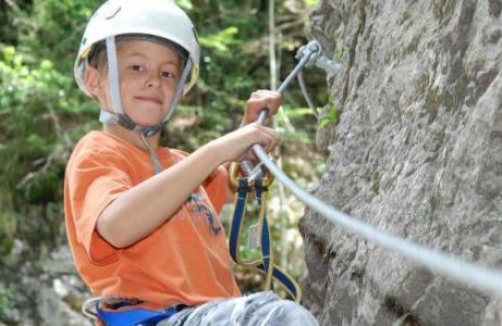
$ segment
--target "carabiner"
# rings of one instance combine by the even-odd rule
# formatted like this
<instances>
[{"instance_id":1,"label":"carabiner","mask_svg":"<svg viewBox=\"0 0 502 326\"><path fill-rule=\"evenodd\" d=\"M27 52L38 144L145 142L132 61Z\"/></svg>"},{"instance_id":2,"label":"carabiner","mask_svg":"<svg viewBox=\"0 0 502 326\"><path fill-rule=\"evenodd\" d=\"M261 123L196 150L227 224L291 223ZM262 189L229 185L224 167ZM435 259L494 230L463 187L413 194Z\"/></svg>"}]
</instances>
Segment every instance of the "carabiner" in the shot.
<instances>
[{"instance_id":1,"label":"carabiner","mask_svg":"<svg viewBox=\"0 0 502 326\"><path fill-rule=\"evenodd\" d=\"M256 180L262 179L261 186L268 188L274 181L274 177L268 170L264 170L261 163L259 164L251 170L251 173L244 175L245 171L242 171L241 166L236 162L231 162L229 169L229 178L231 186L236 190L239 186L239 179L243 178L247 178L247 185L250 189L255 187Z\"/></svg>"}]
</instances>

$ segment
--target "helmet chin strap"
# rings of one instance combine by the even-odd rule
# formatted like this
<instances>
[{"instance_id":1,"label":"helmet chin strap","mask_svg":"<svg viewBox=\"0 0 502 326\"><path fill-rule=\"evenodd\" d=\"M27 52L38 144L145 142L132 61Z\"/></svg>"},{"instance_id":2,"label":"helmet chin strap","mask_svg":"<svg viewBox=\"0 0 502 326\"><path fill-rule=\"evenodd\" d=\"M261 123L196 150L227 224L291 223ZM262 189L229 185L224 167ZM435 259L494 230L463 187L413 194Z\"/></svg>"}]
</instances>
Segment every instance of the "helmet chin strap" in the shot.
<instances>
[{"instance_id":1,"label":"helmet chin strap","mask_svg":"<svg viewBox=\"0 0 502 326\"><path fill-rule=\"evenodd\" d=\"M114 113L102 110L100 114L100 122L116 123L127 129L137 131L144 137L150 137L160 132L165 124L169 119L174 111L179 100L183 92L183 87L188 76L191 70L192 64L191 60L187 59L182 75L175 89L174 95L170 104L169 108L164 116L158 124L153 126L147 126L138 124L131 119L124 111L122 106L119 83L119 72L118 65L116 44L114 35L106 38L106 44L108 64L109 83L111 92L111 102Z\"/></svg>"}]
</instances>

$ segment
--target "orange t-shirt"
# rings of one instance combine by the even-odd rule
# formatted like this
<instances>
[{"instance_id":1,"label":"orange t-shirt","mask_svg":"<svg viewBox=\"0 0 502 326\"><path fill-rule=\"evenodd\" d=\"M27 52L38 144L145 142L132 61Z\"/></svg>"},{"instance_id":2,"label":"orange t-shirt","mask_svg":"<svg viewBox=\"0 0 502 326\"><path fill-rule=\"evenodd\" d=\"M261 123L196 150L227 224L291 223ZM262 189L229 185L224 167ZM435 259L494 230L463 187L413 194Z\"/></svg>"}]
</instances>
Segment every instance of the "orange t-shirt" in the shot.
<instances>
[{"instance_id":1,"label":"orange t-shirt","mask_svg":"<svg viewBox=\"0 0 502 326\"><path fill-rule=\"evenodd\" d=\"M77 144L67 165L64 192L66 229L77 270L85 282L96 296L135 298L147 301L154 306L163 307L179 303L195 305L217 298L241 295L232 273L231 263L226 236L217 215L224 203L227 178L226 170L221 167L212 173L203 185L198 187L174 216L147 237L129 247L121 249L114 248L99 235L95 228L98 217L106 206L128 189L140 183L153 175L153 167L148 153L117 137L98 131L92 131ZM157 153L164 169L183 159L186 153L159 147Z\"/></svg>"}]
</instances>

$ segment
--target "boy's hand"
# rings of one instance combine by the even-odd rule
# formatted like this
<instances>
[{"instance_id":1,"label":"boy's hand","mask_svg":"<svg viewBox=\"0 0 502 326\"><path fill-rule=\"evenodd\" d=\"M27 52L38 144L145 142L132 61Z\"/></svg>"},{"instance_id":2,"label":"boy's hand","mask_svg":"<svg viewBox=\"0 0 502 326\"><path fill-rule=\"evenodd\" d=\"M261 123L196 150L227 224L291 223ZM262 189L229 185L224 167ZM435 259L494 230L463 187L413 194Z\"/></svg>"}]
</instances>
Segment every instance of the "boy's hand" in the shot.
<instances>
[{"instance_id":1,"label":"boy's hand","mask_svg":"<svg viewBox=\"0 0 502 326\"><path fill-rule=\"evenodd\" d=\"M212 150L215 157L219 157L222 163L230 161L240 161L246 159L253 159L252 152L249 151L254 144L260 144L266 152L270 152L280 141L280 135L272 128L255 123L250 123L211 142L213 148Z\"/></svg>"},{"instance_id":2,"label":"boy's hand","mask_svg":"<svg viewBox=\"0 0 502 326\"><path fill-rule=\"evenodd\" d=\"M262 109L268 108L269 112L267 118L264 123L264 125L269 125L270 121L270 117L276 114L281 104L282 99L281 97L281 93L277 91L265 90L259 90L252 93L250 97L246 103L245 112L241 126L246 125L250 123L256 122Z\"/></svg>"}]
</instances>

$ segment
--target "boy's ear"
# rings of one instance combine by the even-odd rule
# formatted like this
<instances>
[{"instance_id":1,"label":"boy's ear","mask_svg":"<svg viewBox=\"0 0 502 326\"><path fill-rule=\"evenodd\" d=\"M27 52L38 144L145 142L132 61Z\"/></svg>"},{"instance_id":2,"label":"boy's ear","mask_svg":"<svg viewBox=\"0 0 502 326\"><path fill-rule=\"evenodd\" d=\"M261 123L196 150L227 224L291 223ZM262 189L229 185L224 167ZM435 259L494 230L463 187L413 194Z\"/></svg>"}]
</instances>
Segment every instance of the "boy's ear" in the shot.
<instances>
[{"instance_id":1,"label":"boy's ear","mask_svg":"<svg viewBox=\"0 0 502 326\"><path fill-rule=\"evenodd\" d=\"M99 95L101 90L102 90L102 82L99 70L91 66L88 66L85 72L85 83L86 87L90 93L94 96L98 96Z\"/></svg>"}]
</instances>

